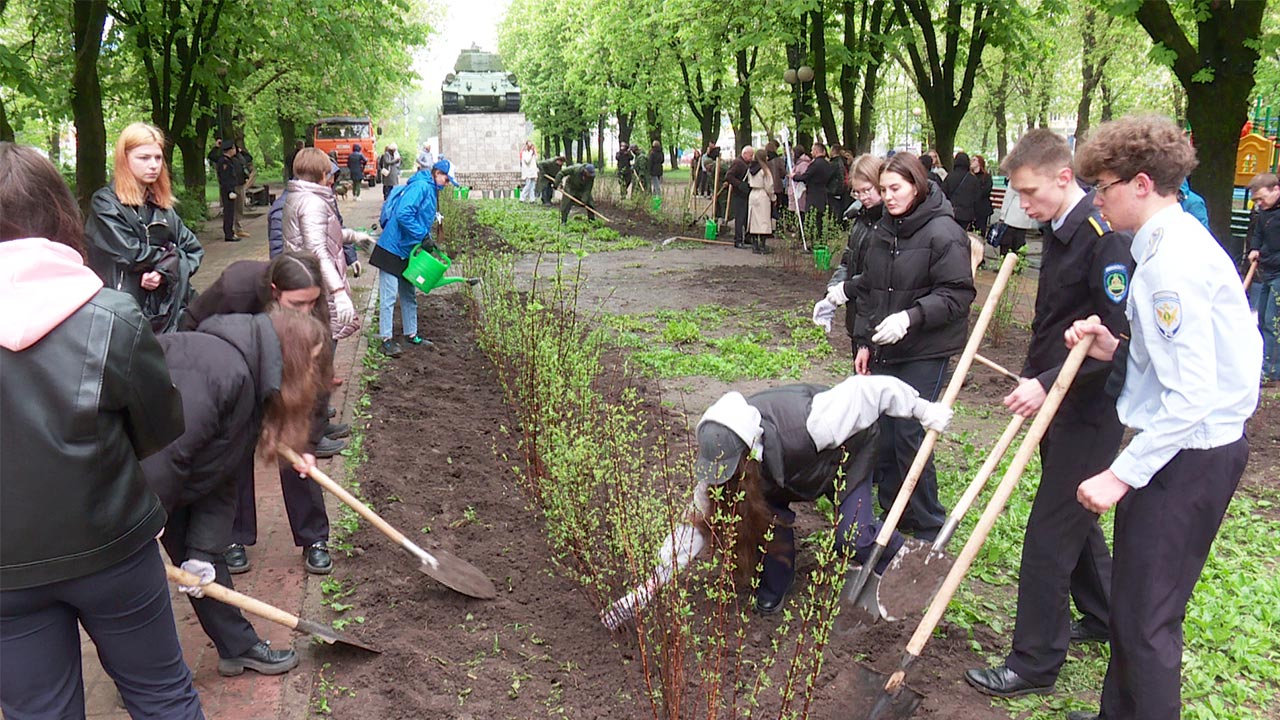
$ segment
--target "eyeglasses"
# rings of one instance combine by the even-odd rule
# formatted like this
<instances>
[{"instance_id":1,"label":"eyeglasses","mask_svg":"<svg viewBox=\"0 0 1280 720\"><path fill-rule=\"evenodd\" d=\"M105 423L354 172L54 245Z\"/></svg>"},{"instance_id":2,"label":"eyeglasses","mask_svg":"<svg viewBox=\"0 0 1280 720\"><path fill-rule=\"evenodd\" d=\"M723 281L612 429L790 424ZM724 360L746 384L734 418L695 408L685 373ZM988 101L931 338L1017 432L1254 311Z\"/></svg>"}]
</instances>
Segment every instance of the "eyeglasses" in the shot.
<instances>
[{"instance_id":1,"label":"eyeglasses","mask_svg":"<svg viewBox=\"0 0 1280 720\"><path fill-rule=\"evenodd\" d=\"M1118 179L1112 182L1100 184L1095 186L1095 190L1098 195L1103 195L1108 190L1114 186L1127 183L1133 181L1133 176L1128 178Z\"/></svg>"},{"instance_id":2,"label":"eyeglasses","mask_svg":"<svg viewBox=\"0 0 1280 720\"><path fill-rule=\"evenodd\" d=\"M872 186L870 186L860 189L855 187L851 189L855 197L864 197L873 194L876 190L876 188Z\"/></svg>"}]
</instances>

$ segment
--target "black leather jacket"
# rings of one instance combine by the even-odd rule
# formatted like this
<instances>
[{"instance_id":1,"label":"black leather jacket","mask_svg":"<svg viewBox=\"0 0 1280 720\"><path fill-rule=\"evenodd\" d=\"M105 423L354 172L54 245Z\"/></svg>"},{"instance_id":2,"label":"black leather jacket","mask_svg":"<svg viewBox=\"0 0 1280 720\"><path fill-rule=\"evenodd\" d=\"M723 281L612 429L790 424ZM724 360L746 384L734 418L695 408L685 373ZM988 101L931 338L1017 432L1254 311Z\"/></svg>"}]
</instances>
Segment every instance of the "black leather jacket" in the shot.
<instances>
[{"instance_id":1,"label":"black leather jacket","mask_svg":"<svg viewBox=\"0 0 1280 720\"><path fill-rule=\"evenodd\" d=\"M0 350L0 508L0 590L30 588L88 575L115 565L151 542L167 518L156 495L146 486L139 459L158 451L184 432L181 398L172 384L160 346L134 300L124 293L104 288L36 343L21 351Z\"/></svg>"}]
</instances>

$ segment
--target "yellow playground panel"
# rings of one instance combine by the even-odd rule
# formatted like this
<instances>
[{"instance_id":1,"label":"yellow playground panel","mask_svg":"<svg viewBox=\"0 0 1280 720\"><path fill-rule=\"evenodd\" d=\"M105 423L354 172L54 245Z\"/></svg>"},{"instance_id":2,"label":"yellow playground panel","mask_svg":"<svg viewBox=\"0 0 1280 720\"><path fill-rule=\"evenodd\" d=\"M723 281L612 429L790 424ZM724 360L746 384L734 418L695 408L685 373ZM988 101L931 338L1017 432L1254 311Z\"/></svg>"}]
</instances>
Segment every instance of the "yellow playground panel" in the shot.
<instances>
[{"instance_id":1,"label":"yellow playground panel","mask_svg":"<svg viewBox=\"0 0 1280 720\"><path fill-rule=\"evenodd\" d=\"M1276 150L1276 142L1272 139L1253 133L1249 133L1241 137L1238 145L1234 185L1239 186L1247 186L1253 177L1259 173L1271 171Z\"/></svg>"}]
</instances>

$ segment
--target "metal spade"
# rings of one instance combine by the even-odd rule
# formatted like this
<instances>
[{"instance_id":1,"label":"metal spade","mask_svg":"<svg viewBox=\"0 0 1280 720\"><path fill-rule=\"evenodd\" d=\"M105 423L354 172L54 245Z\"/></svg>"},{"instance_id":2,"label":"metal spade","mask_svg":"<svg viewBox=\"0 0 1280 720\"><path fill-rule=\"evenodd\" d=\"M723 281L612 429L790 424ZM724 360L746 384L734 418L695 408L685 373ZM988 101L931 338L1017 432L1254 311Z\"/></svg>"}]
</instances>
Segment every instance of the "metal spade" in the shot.
<instances>
[{"instance_id":1,"label":"metal spade","mask_svg":"<svg viewBox=\"0 0 1280 720\"><path fill-rule=\"evenodd\" d=\"M329 644L337 643L380 654L381 650L358 641L323 624L300 618L274 606L216 583L211 583L203 586L204 596L238 608L243 611L279 624L301 633L306 633ZM166 573L169 580L179 585L192 586L200 584L198 577L166 562Z\"/></svg>"},{"instance_id":2,"label":"metal spade","mask_svg":"<svg viewBox=\"0 0 1280 720\"><path fill-rule=\"evenodd\" d=\"M418 561L418 570L459 593L481 599L494 599L497 594L496 588L488 577L473 565L443 550L425 551L388 523L384 519L321 471L313 468L308 474L316 482L354 510ZM300 464L302 459L292 450L281 446L279 454L291 463Z\"/></svg>"}]
</instances>

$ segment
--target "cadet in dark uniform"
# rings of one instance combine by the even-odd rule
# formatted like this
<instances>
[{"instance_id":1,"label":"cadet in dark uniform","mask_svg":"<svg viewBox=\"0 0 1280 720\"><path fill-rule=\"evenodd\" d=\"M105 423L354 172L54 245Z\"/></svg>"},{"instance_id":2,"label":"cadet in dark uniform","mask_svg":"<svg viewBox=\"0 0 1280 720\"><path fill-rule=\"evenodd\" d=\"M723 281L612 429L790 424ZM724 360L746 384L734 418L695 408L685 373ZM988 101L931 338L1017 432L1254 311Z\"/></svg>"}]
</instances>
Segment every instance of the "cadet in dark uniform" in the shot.
<instances>
[{"instance_id":1,"label":"cadet in dark uniform","mask_svg":"<svg viewBox=\"0 0 1280 720\"><path fill-rule=\"evenodd\" d=\"M538 162L537 166L539 174L537 189L537 193L543 205L548 206L552 205L553 189L553 182L564 165L566 161L562 155L551 159Z\"/></svg>"},{"instance_id":2,"label":"cadet in dark uniform","mask_svg":"<svg viewBox=\"0 0 1280 720\"><path fill-rule=\"evenodd\" d=\"M1003 666L967 671L965 679L982 693L1003 697L1052 692L1070 641L1107 639L1112 560L1096 517L1075 500L1078 483L1112 464L1124 432L1114 406L1120 383L1107 386L1112 364L1089 359L1082 367L1040 445L1043 472L1026 530L1019 579L1018 608L1011 652ZM1014 413L1030 417L1038 411L1068 354L1061 335L1076 320L1096 313L1114 334L1129 334L1124 312L1132 266L1128 235L1113 232L1073 177L1071 151L1065 139L1049 130L1033 128L1017 144L1002 165L1030 218L1045 223L1043 256L1032 337L1019 388L1004 399ZM1068 593L1084 617L1078 624L1071 621Z\"/></svg>"},{"instance_id":3,"label":"cadet in dark uniform","mask_svg":"<svg viewBox=\"0 0 1280 720\"><path fill-rule=\"evenodd\" d=\"M1126 373L1117 408L1121 421L1137 433L1109 468L1081 482L1075 496L1089 512L1101 514L1115 506L1113 595L1110 627L1111 655L1101 697L1101 717L1111 720L1177 720L1181 711L1182 626L1188 603L1248 459L1248 444L1243 427L1258 405L1262 345L1233 261L1203 225L1178 204L1178 188L1196 164L1195 153L1181 127L1165 117L1132 117L1098 126L1076 156L1080 175L1098 181L1094 201L1116 228L1135 232L1130 252L1136 260L1127 312L1133 340L1124 345L1106 326L1077 322L1065 335L1069 347L1087 333L1096 336L1089 357L1125 362ZM1100 717L1073 711L1068 720Z\"/></svg>"},{"instance_id":4,"label":"cadet in dark uniform","mask_svg":"<svg viewBox=\"0 0 1280 720\"><path fill-rule=\"evenodd\" d=\"M561 225L566 224L570 211L575 207L581 207L571 196L587 207L595 209L592 194L596 173L594 164L587 163L582 165L575 165L564 167L556 176L554 185L562 190L562 195L560 207ZM589 219L594 218L592 214L584 209Z\"/></svg>"},{"instance_id":5,"label":"cadet in dark uniform","mask_svg":"<svg viewBox=\"0 0 1280 720\"><path fill-rule=\"evenodd\" d=\"M242 181L240 176L241 170L239 164L235 161L236 147L232 141L223 141L222 146L222 153L218 158L216 165L216 172L219 184L224 240L228 242L236 242L240 240L235 231L237 186Z\"/></svg>"},{"instance_id":6,"label":"cadet in dark uniform","mask_svg":"<svg viewBox=\"0 0 1280 720\"><path fill-rule=\"evenodd\" d=\"M763 391L746 398L736 391L725 394L704 413L696 429L700 452L695 469L697 485L685 522L674 529L659 552L661 560L651 577L602 612L602 621L613 630L630 618L716 537L733 537L738 574L750 577L759 563L763 567L756 595L756 610L767 615L779 610L795 575L795 553L792 502L812 502L825 495L840 509L835 545L860 561L867 558L881 525L874 515L871 497L871 475L877 451L878 421L882 415L902 418L941 432L952 418L950 408L924 399L912 388L894 377L852 376L833 388L806 384L789 385ZM733 517L740 511L728 508L740 491L745 493L746 508L733 531L715 527L720 517ZM896 532L874 571L882 573L906 541ZM770 524L775 532L762 559L757 551ZM848 480L842 486L837 483L838 476Z\"/></svg>"}]
</instances>

